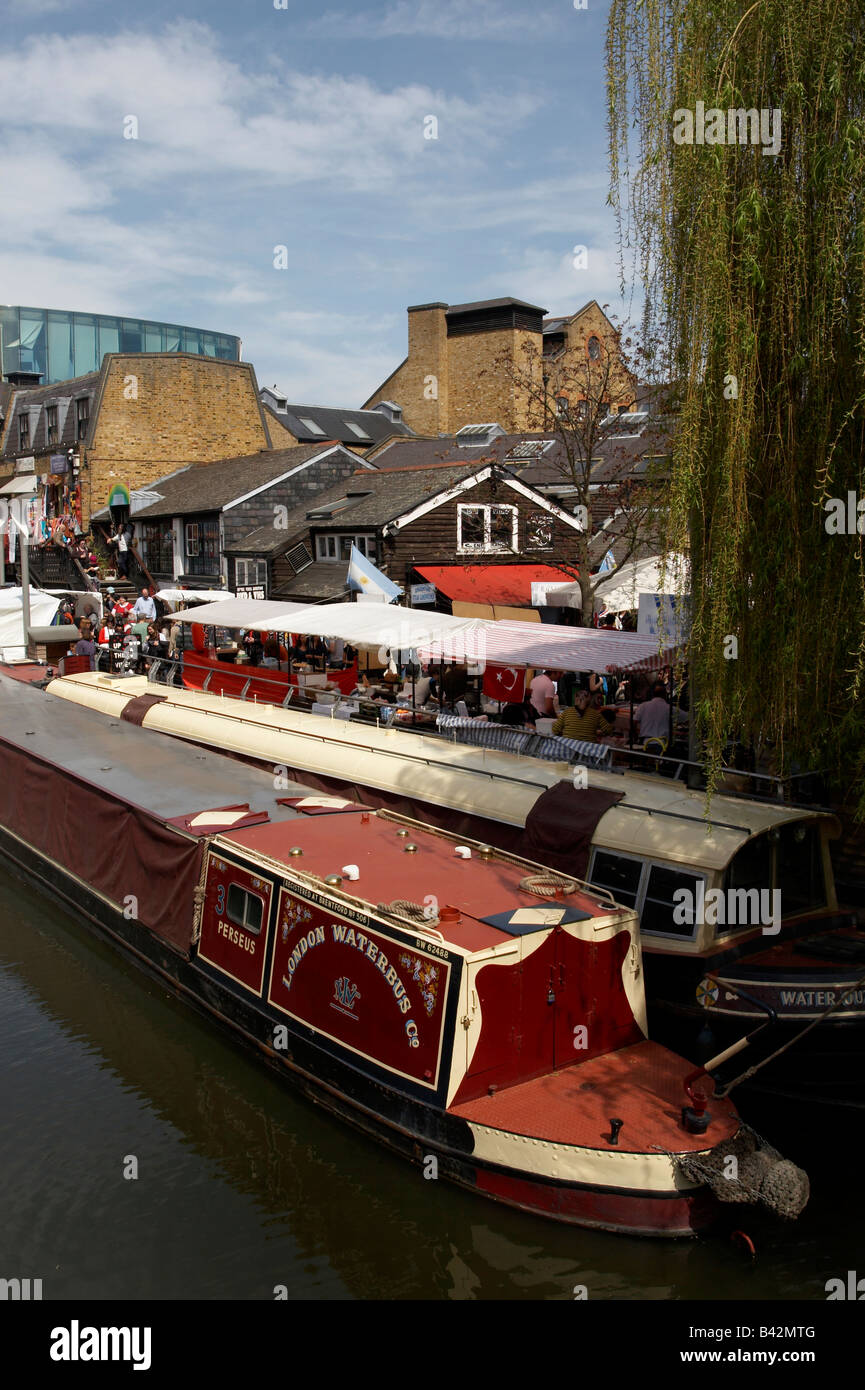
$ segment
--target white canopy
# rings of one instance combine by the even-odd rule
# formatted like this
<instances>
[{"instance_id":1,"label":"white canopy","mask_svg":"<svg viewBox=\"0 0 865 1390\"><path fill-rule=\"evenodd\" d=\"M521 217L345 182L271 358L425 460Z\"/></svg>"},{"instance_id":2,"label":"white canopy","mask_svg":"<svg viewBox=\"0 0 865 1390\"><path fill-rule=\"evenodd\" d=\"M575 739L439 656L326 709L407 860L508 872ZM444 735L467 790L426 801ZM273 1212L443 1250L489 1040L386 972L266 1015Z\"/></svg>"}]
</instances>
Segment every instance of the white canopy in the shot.
<instances>
[{"instance_id":1,"label":"white canopy","mask_svg":"<svg viewBox=\"0 0 865 1390\"><path fill-rule=\"evenodd\" d=\"M638 661L658 659L659 639L630 633L555 625L454 617L439 613L381 604L352 604L308 605L255 600L235 599L208 604L172 615L174 621L258 631L276 631L341 638L356 646L373 649L418 650L425 659L582 671L603 671L612 665L624 667Z\"/></svg>"},{"instance_id":2,"label":"white canopy","mask_svg":"<svg viewBox=\"0 0 865 1390\"><path fill-rule=\"evenodd\" d=\"M665 569L659 556L650 557L624 565L599 580L595 595L596 610L601 612L631 610L637 607L639 594L676 593L686 562L682 555L670 555Z\"/></svg>"},{"instance_id":3,"label":"white canopy","mask_svg":"<svg viewBox=\"0 0 865 1390\"><path fill-rule=\"evenodd\" d=\"M222 603L215 603L173 615L171 620L259 631L287 632L341 638L356 646L376 649L386 647L396 650L406 650L434 643L445 659L472 660L481 635L491 625L483 619L454 617L443 614L391 605L342 603L319 606L268 601L236 599Z\"/></svg>"},{"instance_id":4,"label":"white canopy","mask_svg":"<svg viewBox=\"0 0 865 1390\"><path fill-rule=\"evenodd\" d=\"M550 624L535 624L501 620L484 624L484 631L474 635L474 660L524 668L603 672L610 667L623 667L637 661L651 661L659 656L659 639L624 632ZM422 655L433 660L448 656L437 643L422 645Z\"/></svg>"},{"instance_id":5,"label":"white canopy","mask_svg":"<svg viewBox=\"0 0 865 1390\"><path fill-rule=\"evenodd\" d=\"M26 656L23 635L22 589L17 587L0 590L0 652L6 661L23 660ZM29 598L31 628L48 626L58 610L59 598L31 586Z\"/></svg>"},{"instance_id":6,"label":"white canopy","mask_svg":"<svg viewBox=\"0 0 865 1390\"><path fill-rule=\"evenodd\" d=\"M157 590L157 597L167 604L173 604L184 602L208 603L225 601L234 599L235 595L231 592L226 590L196 590L167 587Z\"/></svg>"}]
</instances>

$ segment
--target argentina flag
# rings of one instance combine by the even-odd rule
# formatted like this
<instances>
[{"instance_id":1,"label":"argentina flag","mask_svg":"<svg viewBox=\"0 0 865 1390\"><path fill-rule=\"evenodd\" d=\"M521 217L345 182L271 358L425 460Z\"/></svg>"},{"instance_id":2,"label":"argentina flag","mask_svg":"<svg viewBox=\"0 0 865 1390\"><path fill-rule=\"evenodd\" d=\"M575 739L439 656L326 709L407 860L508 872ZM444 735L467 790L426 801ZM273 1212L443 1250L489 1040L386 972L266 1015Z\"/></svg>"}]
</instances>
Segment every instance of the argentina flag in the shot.
<instances>
[{"instance_id":1,"label":"argentina flag","mask_svg":"<svg viewBox=\"0 0 865 1390\"><path fill-rule=\"evenodd\" d=\"M403 595L403 589L394 583L386 576L365 556L352 544L347 579L348 587L369 596L381 596L389 603Z\"/></svg>"}]
</instances>

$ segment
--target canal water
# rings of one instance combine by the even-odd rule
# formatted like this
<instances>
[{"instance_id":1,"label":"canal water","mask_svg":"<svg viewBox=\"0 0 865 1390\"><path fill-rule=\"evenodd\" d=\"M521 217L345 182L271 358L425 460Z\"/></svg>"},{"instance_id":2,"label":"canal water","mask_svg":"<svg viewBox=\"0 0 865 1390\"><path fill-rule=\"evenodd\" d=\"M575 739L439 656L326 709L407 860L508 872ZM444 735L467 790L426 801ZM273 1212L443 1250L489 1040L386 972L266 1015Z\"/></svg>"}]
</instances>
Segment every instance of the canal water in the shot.
<instances>
[{"instance_id":1,"label":"canal water","mask_svg":"<svg viewBox=\"0 0 865 1390\"><path fill-rule=\"evenodd\" d=\"M782 1114L769 1125L750 1113L751 1122L810 1172L813 1196L800 1221L789 1225L755 1217L740 1207L729 1227L741 1226L755 1242L754 1261L728 1231L686 1242L647 1241L566 1227L506 1209L434 1180L350 1130L293 1093L229 1038L50 902L20 883L0 882L0 1224L4 1277L42 1278L44 1299L205 1299L272 1300L281 1285L290 1299L570 1300L583 1284L590 1299L825 1300L825 1282L860 1265L864 1230L857 1145L843 1118Z\"/></svg>"}]
</instances>

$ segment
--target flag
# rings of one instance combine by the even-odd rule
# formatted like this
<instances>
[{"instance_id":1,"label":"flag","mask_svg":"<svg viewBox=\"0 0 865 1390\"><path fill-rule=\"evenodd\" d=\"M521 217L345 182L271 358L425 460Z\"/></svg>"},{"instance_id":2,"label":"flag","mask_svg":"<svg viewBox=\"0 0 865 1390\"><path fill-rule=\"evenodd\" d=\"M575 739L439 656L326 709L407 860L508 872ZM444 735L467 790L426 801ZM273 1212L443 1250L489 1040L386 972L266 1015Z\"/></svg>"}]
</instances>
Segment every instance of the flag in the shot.
<instances>
[{"instance_id":1,"label":"flag","mask_svg":"<svg viewBox=\"0 0 865 1390\"><path fill-rule=\"evenodd\" d=\"M526 674L525 669L489 664L485 667L483 679L483 693L489 698L509 703L518 703L524 700Z\"/></svg>"},{"instance_id":2,"label":"flag","mask_svg":"<svg viewBox=\"0 0 865 1390\"><path fill-rule=\"evenodd\" d=\"M390 602L401 596L404 590L394 583L386 576L352 544L347 579L347 586L368 596L377 595Z\"/></svg>"},{"instance_id":3,"label":"flag","mask_svg":"<svg viewBox=\"0 0 865 1390\"><path fill-rule=\"evenodd\" d=\"M604 574L612 572L616 567L615 561L612 550L608 550L601 563L597 572L599 574Z\"/></svg>"}]
</instances>

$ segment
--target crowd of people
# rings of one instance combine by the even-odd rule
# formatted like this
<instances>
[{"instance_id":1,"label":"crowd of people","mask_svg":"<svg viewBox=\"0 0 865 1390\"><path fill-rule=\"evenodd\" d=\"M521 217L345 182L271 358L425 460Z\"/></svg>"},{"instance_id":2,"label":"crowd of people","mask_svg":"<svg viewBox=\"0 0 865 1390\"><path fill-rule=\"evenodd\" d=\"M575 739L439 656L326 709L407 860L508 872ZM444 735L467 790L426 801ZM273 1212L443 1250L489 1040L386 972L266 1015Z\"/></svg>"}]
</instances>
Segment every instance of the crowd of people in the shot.
<instances>
[{"instance_id":1,"label":"crowd of people","mask_svg":"<svg viewBox=\"0 0 865 1390\"><path fill-rule=\"evenodd\" d=\"M102 619L93 603L86 603L76 623L81 635L73 649L74 655L89 658L90 669L118 670L123 665L138 670L146 666L145 658L170 656L173 645L172 625L167 621L167 610L152 589L143 588L134 603L114 593L110 586L106 593ZM76 624L75 606L70 598L59 605L58 624Z\"/></svg>"}]
</instances>

